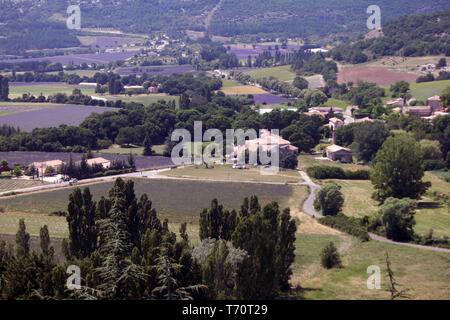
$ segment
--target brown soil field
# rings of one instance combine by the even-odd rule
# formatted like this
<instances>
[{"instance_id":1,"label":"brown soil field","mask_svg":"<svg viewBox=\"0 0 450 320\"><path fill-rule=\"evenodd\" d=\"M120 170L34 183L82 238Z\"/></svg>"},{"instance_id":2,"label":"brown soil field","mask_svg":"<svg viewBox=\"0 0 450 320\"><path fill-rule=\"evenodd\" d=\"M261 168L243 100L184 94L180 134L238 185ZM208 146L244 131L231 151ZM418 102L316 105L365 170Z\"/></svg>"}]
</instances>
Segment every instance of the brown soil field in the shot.
<instances>
[{"instance_id":1,"label":"brown soil field","mask_svg":"<svg viewBox=\"0 0 450 320\"><path fill-rule=\"evenodd\" d=\"M417 74L402 72L396 72L388 70L384 68L370 67L356 67L352 68L344 69L338 72L338 83L346 83L352 80L355 84L359 80L376 83L379 86L389 86L397 81L402 80L406 81L410 83L415 83L418 76Z\"/></svg>"}]
</instances>

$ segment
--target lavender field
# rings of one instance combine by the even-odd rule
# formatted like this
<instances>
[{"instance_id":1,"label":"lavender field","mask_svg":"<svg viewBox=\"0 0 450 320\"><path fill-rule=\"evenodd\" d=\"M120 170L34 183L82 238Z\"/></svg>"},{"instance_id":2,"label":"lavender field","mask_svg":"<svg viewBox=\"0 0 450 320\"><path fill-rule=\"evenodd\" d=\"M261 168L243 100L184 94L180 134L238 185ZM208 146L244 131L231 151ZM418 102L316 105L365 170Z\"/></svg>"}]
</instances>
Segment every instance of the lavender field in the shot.
<instances>
[{"instance_id":1,"label":"lavender field","mask_svg":"<svg viewBox=\"0 0 450 320\"><path fill-rule=\"evenodd\" d=\"M69 153L47 152L26 152L18 151L16 152L0 152L0 160L6 160L10 165L21 164L29 164L33 162L38 162L54 160L61 160L68 163L71 155L74 162L81 160L82 154L78 153ZM139 169L149 169L158 167L169 166L173 164L170 157L153 156L149 157L143 156L135 156L136 168ZM126 161L129 155L117 155L109 154L93 153L94 157L102 157L111 161L118 160Z\"/></svg>"},{"instance_id":2,"label":"lavender field","mask_svg":"<svg viewBox=\"0 0 450 320\"><path fill-rule=\"evenodd\" d=\"M255 103L261 104L265 104L270 105L277 104L286 103L290 101L289 99L271 94L253 94L253 96ZM237 95L232 95L235 96Z\"/></svg>"},{"instance_id":3,"label":"lavender field","mask_svg":"<svg viewBox=\"0 0 450 320\"><path fill-rule=\"evenodd\" d=\"M94 42L93 42L88 46L100 48L115 47L122 45L128 44L134 41L136 39L132 38L120 37L115 37L97 36Z\"/></svg>"},{"instance_id":4,"label":"lavender field","mask_svg":"<svg viewBox=\"0 0 450 320\"><path fill-rule=\"evenodd\" d=\"M139 67L137 71L132 68L122 68L116 71L119 75L130 75L132 74L141 75L146 72L148 75L163 75L178 74L182 74L186 72L191 72L195 75L197 73L191 65L184 65L168 66L164 66L141 67Z\"/></svg>"},{"instance_id":5,"label":"lavender field","mask_svg":"<svg viewBox=\"0 0 450 320\"><path fill-rule=\"evenodd\" d=\"M120 52L92 54L78 54L59 56L48 57L32 58L24 59L2 60L0 62L9 63L31 61L43 61L48 60L54 63L58 62L64 65L67 65L71 63L78 65L84 63L92 63L103 64L119 60L125 60L135 55L138 51L128 51L126 52Z\"/></svg>"},{"instance_id":6,"label":"lavender field","mask_svg":"<svg viewBox=\"0 0 450 320\"><path fill-rule=\"evenodd\" d=\"M84 119L93 113L102 113L108 111L115 111L118 109L94 106L74 105L63 105L65 106L60 106L48 108L42 108L38 110L29 111L1 116L0 117L0 126L5 124L11 126L18 127L23 131L31 131L36 128L41 128L56 127L62 124L71 125L78 125L82 123Z\"/></svg>"}]
</instances>

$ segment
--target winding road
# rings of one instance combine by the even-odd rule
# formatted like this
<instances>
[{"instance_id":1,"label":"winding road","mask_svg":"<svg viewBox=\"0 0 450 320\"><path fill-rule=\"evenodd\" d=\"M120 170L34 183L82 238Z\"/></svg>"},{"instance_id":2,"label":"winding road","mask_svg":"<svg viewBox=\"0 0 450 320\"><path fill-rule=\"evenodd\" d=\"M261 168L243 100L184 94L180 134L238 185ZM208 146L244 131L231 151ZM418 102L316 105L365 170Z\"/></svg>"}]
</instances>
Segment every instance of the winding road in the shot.
<instances>
[{"instance_id":1,"label":"winding road","mask_svg":"<svg viewBox=\"0 0 450 320\"><path fill-rule=\"evenodd\" d=\"M320 187L312 181L308 175L303 170L297 170L300 174L305 182L301 185L308 185L311 191L307 199L303 205L303 211L307 214L313 217L319 219L324 217L321 214L317 213L314 207L314 202L316 198L316 192ZM388 239L374 234L369 232L369 237L373 240L382 242L390 244L400 245L415 248L428 250L447 253L450 253L450 249L428 246L421 245L409 243L397 242Z\"/></svg>"}]
</instances>

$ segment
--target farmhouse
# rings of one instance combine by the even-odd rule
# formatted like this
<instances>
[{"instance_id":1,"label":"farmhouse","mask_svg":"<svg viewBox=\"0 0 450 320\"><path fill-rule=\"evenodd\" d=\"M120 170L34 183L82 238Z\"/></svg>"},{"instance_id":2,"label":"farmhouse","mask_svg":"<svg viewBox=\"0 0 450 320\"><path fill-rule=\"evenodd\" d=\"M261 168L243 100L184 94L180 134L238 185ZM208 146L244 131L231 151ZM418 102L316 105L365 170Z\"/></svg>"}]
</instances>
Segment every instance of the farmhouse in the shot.
<instances>
[{"instance_id":1,"label":"farmhouse","mask_svg":"<svg viewBox=\"0 0 450 320\"><path fill-rule=\"evenodd\" d=\"M334 117L329 119L329 124L331 128L333 131L338 129L344 126L344 121L341 120L341 119Z\"/></svg>"},{"instance_id":2,"label":"farmhouse","mask_svg":"<svg viewBox=\"0 0 450 320\"><path fill-rule=\"evenodd\" d=\"M260 138L245 141L245 146L237 147L236 146L234 154L236 157L238 153L243 151L242 149L248 150L253 152L258 151L258 148L260 148L264 151L269 151L278 144L280 152L284 151L289 152L296 154L298 153L298 147L293 146L290 142L277 135L273 134L267 130L261 130Z\"/></svg>"},{"instance_id":3,"label":"farmhouse","mask_svg":"<svg viewBox=\"0 0 450 320\"><path fill-rule=\"evenodd\" d=\"M426 65L421 65L418 67L418 71L425 72L434 72L436 69L436 65L434 64L424 64Z\"/></svg>"},{"instance_id":4,"label":"farmhouse","mask_svg":"<svg viewBox=\"0 0 450 320\"><path fill-rule=\"evenodd\" d=\"M327 158L333 161L349 162L347 163L353 162L352 157L352 151L351 149L340 146L333 144L333 145L326 147Z\"/></svg>"},{"instance_id":5,"label":"farmhouse","mask_svg":"<svg viewBox=\"0 0 450 320\"><path fill-rule=\"evenodd\" d=\"M29 167L34 167L37 169L39 176L44 176L45 174L45 172L48 167L52 167L55 171L59 171L63 165L65 163L61 160L50 160L52 161L38 162L34 162L29 165Z\"/></svg>"},{"instance_id":6,"label":"farmhouse","mask_svg":"<svg viewBox=\"0 0 450 320\"><path fill-rule=\"evenodd\" d=\"M156 93L158 92L158 88L153 86L151 86L148 88L148 92L151 93Z\"/></svg>"},{"instance_id":7,"label":"farmhouse","mask_svg":"<svg viewBox=\"0 0 450 320\"><path fill-rule=\"evenodd\" d=\"M108 160L101 157L99 157L97 158L87 159L86 161L88 165L92 167L96 165L101 165L103 168L108 169L111 167L111 161ZM82 162L80 161L76 163L79 165Z\"/></svg>"},{"instance_id":8,"label":"farmhouse","mask_svg":"<svg viewBox=\"0 0 450 320\"><path fill-rule=\"evenodd\" d=\"M432 115L432 108L429 106L415 106L413 107L403 107L402 113L404 114L409 113L417 115L421 117L428 117Z\"/></svg>"}]
</instances>

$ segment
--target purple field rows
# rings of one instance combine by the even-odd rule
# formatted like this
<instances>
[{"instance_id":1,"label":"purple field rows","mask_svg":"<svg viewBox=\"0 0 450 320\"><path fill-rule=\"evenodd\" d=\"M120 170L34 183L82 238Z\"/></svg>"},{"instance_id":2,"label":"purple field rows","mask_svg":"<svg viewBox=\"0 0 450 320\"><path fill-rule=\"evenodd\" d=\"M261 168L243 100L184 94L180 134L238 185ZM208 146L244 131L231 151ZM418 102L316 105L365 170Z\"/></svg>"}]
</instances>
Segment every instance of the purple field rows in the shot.
<instances>
[{"instance_id":1,"label":"purple field rows","mask_svg":"<svg viewBox=\"0 0 450 320\"><path fill-rule=\"evenodd\" d=\"M128 44L134 41L136 39L131 38L119 37L114 37L98 36L94 42L89 45L89 46L102 48L111 47L116 47L122 45Z\"/></svg>"},{"instance_id":2,"label":"purple field rows","mask_svg":"<svg viewBox=\"0 0 450 320\"><path fill-rule=\"evenodd\" d=\"M71 155L74 162L81 160L82 154L78 153L41 152L26 152L19 151L15 152L0 152L0 160L6 160L12 166L16 164L29 164L33 162L38 162L56 160L61 160L65 162L69 161ZM148 169L157 167L168 166L173 164L170 157L153 156L149 157L143 156L135 156L136 169ZM118 155L94 153L94 157L102 157L111 161L118 160L126 161L129 155Z\"/></svg>"},{"instance_id":3,"label":"purple field rows","mask_svg":"<svg viewBox=\"0 0 450 320\"><path fill-rule=\"evenodd\" d=\"M4 125L4 124L15 127L19 127L21 130L26 132L31 131L36 128L40 128L57 127L62 124L77 126L82 123L84 119L93 113L103 113L107 111L114 111L118 109L93 106L75 105L66 105L57 107L47 108L8 115L0 116L0 125Z\"/></svg>"},{"instance_id":4,"label":"purple field rows","mask_svg":"<svg viewBox=\"0 0 450 320\"><path fill-rule=\"evenodd\" d=\"M135 55L138 51L129 51L125 52L104 53L94 54L79 54L59 56L48 57L32 58L24 59L2 60L0 62L9 63L31 61L43 61L48 60L54 63L58 62L64 65L66 65L72 62L76 65L84 63L90 64L91 63L103 64L119 60L125 60Z\"/></svg>"},{"instance_id":5,"label":"purple field rows","mask_svg":"<svg viewBox=\"0 0 450 320\"><path fill-rule=\"evenodd\" d=\"M269 93L270 94L253 94L253 96L255 103L261 104L265 104L269 105L285 103L289 102L290 100L286 98L274 95ZM235 96L237 95L233 95L231 96Z\"/></svg>"},{"instance_id":6,"label":"purple field rows","mask_svg":"<svg viewBox=\"0 0 450 320\"><path fill-rule=\"evenodd\" d=\"M138 67L138 71L132 70L135 68L124 68L117 70L117 73L121 75L130 75L132 74L141 75L146 72L149 75L163 75L178 74L182 74L186 72L192 72L195 74L197 73L191 65L182 65L180 66L162 66L142 67Z\"/></svg>"}]
</instances>

